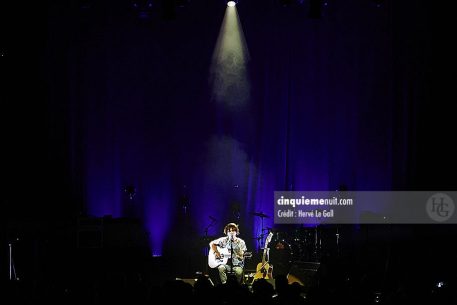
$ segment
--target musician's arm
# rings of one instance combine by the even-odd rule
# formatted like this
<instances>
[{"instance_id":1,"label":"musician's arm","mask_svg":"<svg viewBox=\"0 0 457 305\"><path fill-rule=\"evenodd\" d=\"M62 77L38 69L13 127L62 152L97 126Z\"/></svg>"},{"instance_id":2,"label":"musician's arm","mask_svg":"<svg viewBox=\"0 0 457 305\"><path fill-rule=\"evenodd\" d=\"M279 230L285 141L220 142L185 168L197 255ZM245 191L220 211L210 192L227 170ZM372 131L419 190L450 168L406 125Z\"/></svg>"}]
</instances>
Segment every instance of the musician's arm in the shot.
<instances>
[{"instance_id":1,"label":"musician's arm","mask_svg":"<svg viewBox=\"0 0 457 305\"><path fill-rule=\"evenodd\" d=\"M210 246L213 252L217 258L220 258L221 257L220 253L217 248L217 244L213 242L210 243Z\"/></svg>"}]
</instances>

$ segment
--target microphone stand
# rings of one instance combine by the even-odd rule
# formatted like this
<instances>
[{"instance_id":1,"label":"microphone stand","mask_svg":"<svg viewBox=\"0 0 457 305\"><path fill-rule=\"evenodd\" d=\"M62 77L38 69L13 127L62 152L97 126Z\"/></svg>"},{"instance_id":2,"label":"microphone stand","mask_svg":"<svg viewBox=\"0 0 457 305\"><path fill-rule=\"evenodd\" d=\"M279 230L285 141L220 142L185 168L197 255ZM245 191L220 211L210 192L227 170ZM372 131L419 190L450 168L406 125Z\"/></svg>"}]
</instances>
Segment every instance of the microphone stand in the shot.
<instances>
[{"instance_id":1,"label":"microphone stand","mask_svg":"<svg viewBox=\"0 0 457 305\"><path fill-rule=\"evenodd\" d=\"M233 265L233 241L234 243L233 235L230 240L230 254L231 252L230 267L231 267L230 270L229 274L232 275L234 274Z\"/></svg>"}]
</instances>

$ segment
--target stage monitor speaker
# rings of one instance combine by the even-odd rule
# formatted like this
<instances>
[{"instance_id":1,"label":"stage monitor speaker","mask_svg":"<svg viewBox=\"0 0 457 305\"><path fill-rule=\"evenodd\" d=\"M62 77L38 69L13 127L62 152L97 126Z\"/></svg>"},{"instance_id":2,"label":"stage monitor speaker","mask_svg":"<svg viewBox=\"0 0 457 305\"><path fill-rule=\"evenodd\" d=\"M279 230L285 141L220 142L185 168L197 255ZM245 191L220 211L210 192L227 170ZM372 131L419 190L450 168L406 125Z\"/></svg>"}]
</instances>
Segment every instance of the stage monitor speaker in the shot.
<instances>
[{"instance_id":1,"label":"stage monitor speaker","mask_svg":"<svg viewBox=\"0 0 457 305\"><path fill-rule=\"evenodd\" d=\"M176 278L176 280L180 280L188 284L191 284L192 286L193 287L196 281L196 279L188 278Z\"/></svg>"},{"instance_id":2,"label":"stage monitor speaker","mask_svg":"<svg viewBox=\"0 0 457 305\"><path fill-rule=\"evenodd\" d=\"M294 262L291 267L289 272L287 276L288 282L290 284L297 283L304 287L304 290L307 291L311 288L317 286L319 282L318 279L317 272L321 263L315 262Z\"/></svg>"},{"instance_id":3,"label":"stage monitor speaker","mask_svg":"<svg viewBox=\"0 0 457 305\"><path fill-rule=\"evenodd\" d=\"M192 287L194 286L197 280L196 278L176 278L176 280L180 280L184 282L192 285ZM213 282L209 277L209 280L212 286L214 286Z\"/></svg>"}]
</instances>

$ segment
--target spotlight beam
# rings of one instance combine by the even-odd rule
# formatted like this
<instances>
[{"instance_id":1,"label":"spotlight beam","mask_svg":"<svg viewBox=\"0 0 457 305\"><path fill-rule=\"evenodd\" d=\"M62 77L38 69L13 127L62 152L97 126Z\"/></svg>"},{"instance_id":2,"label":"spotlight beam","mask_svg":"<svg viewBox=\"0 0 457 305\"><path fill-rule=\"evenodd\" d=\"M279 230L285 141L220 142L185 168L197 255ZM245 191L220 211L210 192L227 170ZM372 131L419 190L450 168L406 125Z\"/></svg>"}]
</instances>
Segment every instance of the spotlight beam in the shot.
<instances>
[{"instance_id":1,"label":"spotlight beam","mask_svg":"<svg viewBox=\"0 0 457 305\"><path fill-rule=\"evenodd\" d=\"M227 6L213 55L210 74L210 82L212 93L212 100L233 109L244 106L249 98L250 88L250 84L248 79L247 66L249 59L249 53L237 11L236 6Z\"/></svg>"}]
</instances>

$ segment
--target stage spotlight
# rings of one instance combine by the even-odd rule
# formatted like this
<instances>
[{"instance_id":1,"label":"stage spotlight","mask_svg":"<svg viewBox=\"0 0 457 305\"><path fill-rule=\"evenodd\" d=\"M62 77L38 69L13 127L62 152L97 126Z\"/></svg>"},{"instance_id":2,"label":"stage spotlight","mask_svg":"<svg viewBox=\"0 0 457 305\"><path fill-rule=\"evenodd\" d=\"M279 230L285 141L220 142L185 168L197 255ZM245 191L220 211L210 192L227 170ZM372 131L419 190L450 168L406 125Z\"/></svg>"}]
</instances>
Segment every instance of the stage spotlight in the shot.
<instances>
[{"instance_id":1,"label":"stage spotlight","mask_svg":"<svg viewBox=\"0 0 457 305\"><path fill-rule=\"evenodd\" d=\"M227 1L227 6L232 7L236 6L236 2L234 1Z\"/></svg>"}]
</instances>

